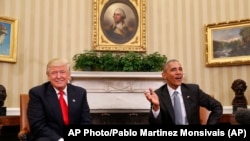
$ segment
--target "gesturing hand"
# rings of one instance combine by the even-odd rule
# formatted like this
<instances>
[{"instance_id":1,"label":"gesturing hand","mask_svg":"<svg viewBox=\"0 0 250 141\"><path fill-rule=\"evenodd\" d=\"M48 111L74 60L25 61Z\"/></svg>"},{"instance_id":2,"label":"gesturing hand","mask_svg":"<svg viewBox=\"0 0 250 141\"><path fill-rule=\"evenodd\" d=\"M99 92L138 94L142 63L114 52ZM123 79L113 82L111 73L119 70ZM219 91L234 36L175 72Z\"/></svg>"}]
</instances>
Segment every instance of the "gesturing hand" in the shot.
<instances>
[{"instance_id":1,"label":"gesturing hand","mask_svg":"<svg viewBox=\"0 0 250 141\"><path fill-rule=\"evenodd\" d=\"M153 105L153 109L156 111L160 108L159 101L157 94L154 92L152 88L149 88L149 92L145 91L144 90L144 94L148 101Z\"/></svg>"}]
</instances>

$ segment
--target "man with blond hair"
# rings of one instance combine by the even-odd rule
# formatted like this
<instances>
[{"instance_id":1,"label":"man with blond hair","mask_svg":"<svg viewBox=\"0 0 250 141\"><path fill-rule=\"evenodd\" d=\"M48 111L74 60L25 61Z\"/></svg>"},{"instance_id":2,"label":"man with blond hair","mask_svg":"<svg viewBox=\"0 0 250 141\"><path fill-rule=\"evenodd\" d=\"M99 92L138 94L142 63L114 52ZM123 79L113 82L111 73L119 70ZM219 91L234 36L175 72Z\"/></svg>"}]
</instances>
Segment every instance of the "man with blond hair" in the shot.
<instances>
[{"instance_id":1,"label":"man with blond hair","mask_svg":"<svg viewBox=\"0 0 250 141\"><path fill-rule=\"evenodd\" d=\"M91 120L90 109L87 100L87 93L85 89L81 87L73 85L69 83L71 77L70 74L70 64L66 59L56 58L48 62L46 73L49 81L42 84L34 87L29 90L29 98L30 98L28 106L28 119L30 124L30 128L31 134L30 139L33 141L64 141L64 130L65 126L72 125L80 125L91 124Z\"/></svg>"}]
</instances>

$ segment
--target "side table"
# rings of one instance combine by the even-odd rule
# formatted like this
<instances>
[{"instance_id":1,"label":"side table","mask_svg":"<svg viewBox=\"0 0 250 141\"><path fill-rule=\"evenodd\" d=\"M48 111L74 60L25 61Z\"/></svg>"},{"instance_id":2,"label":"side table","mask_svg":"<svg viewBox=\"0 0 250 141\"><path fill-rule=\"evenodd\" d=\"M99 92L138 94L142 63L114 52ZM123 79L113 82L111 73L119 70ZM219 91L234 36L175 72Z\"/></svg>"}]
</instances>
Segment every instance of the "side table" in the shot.
<instances>
[{"instance_id":1,"label":"side table","mask_svg":"<svg viewBox=\"0 0 250 141\"><path fill-rule=\"evenodd\" d=\"M0 135L1 137L1 132L3 127L6 126L19 126L20 124L20 116L0 116Z\"/></svg>"}]
</instances>

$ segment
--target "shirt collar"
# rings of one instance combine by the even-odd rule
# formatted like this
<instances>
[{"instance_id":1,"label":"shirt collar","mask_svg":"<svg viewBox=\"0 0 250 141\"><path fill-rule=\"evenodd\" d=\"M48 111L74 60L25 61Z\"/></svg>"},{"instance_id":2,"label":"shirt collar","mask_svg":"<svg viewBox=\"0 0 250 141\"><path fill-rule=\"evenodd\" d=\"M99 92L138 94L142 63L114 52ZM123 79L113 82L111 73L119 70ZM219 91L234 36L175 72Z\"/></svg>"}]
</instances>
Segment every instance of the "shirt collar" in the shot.
<instances>
[{"instance_id":1,"label":"shirt collar","mask_svg":"<svg viewBox=\"0 0 250 141\"><path fill-rule=\"evenodd\" d=\"M177 89L172 89L168 84L167 86L168 90L171 97L173 95L174 91L177 91L180 95L181 93L181 86L177 87Z\"/></svg>"},{"instance_id":2,"label":"shirt collar","mask_svg":"<svg viewBox=\"0 0 250 141\"><path fill-rule=\"evenodd\" d=\"M63 91L66 96L67 96L67 86L66 86ZM59 91L59 90L54 87L55 90L58 95Z\"/></svg>"}]
</instances>

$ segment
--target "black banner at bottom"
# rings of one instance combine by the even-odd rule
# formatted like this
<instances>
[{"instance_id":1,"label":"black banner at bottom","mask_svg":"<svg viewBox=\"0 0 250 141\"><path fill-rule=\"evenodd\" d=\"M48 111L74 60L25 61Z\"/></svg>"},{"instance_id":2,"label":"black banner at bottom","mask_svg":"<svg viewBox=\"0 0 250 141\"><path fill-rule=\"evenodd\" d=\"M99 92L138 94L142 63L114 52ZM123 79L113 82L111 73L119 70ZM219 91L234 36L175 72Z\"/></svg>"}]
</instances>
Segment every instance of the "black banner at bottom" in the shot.
<instances>
[{"instance_id":1,"label":"black banner at bottom","mask_svg":"<svg viewBox=\"0 0 250 141\"><path fill-rule=\"evenodd\" d=\"M84 137L165 137L173 139L176 138L203 138L205 139L210 138L224 139L228 140L232 139L243 140L250 140L250 126L236 125L224 125L202 126L190 126L192 125L184 126L162 126L140 125L85 125L83 126L68 126L65 131L65 141L72 141L72 140L76 141L81 140L86 138Z\"/></svg>"}]
</instances>

